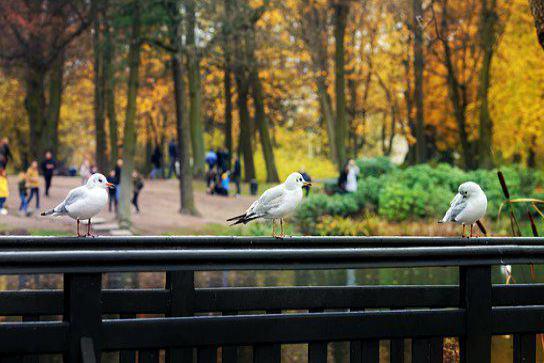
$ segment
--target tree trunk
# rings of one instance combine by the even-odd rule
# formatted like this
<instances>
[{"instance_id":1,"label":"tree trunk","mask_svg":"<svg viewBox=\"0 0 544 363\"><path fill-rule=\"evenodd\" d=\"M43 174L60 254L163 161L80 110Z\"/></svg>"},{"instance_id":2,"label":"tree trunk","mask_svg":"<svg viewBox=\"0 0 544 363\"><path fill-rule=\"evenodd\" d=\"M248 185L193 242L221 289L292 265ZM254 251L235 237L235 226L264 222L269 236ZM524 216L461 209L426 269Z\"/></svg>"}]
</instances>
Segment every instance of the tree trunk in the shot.
<instances>
[{"instance_id":1,"label":"tree trunk","mask_svg":"<svg viewBox=\"0 0 544 363\"><path fill-rule=\"evenodd\" d=\"M257 71L253 70L251 77L252 88L255 111L255 123L258 128L262 150L265 162L267 174L267 182L272 183L279 182L279 177L276 166L275 161L274 153L269 133L269 123L264 110L264 103L262 87Z\"/></svg>"},{"instance_id":2,"label":"tree trunk","mask_svg":"<svg viewBox=\"0 0 544 363\"><path fill-rule=\"evenodd\" d=\"M203 177L205 170L205 161L204 140L202 127L201 110L202 94L201 85L199 57L195 40L196 19L195 10L195 4L194 0L185 0L185 7L187 14L187 39L188 53L187 62L189 89L190 109L189 113L191 134L191 140L193 155L193 160L194 174L199 177Z\"/></svg>"},{"instance_id":3,"label":"tree trunk","mask_svg":"<svg viewBox=\"0 0 544 363\"><path fill-rule=\"evenodd\" d=\"M224 2L226 19L224 20L223 29L222 27L223 35L224 67L224 86L225 108L225 147L228 151L229 157L228 167L230 168L230 159L232 158L234 150L233 149L232 120L232 113L233 107L232 102L231 69L232 71L231 46L231 38L228 27L232 27L230 16L231 16L232 8L231 0L225 0Z\"/></svg>"},{"instance_id":4,"label":"tree trunk","mask_svg":"<svg viewBox=\"0 0 544 363\"><path fill-rule=\"evenodd\" d=\"M108 166L107 155L107 148L105 124L105 84L106 82L104 74L104 49L101 21L102 23L102 15L99 11L94 20L93 44L94 50L94 106L95 134L96 140L95 144L96 150L95 154L97 167L100 172L104 173ZM98 2L100 0L93 0Z\"/></svg>"},{"instance_id":5,"label":"tree trunk","mask_svg":"<svg viewBox=\"0 0 544 363\"><path fill-rule=\"evenodd\" d=\"M116 116L115 101L115 73L113 68L114 46L111 36L110 25L106 16L104 19L104 66L105 88L106 109L109 125L109 136L110 164L114 166L118 158L118 125Z\"/></svg>"},{"instance_id":6,"label":"tree trunk","mask_svg":"<svg viewBox=\"0 0 544 363\"><path fill-rule=\"evenodd\" d=\"M346 121L346 108L345 85L345 69L344 65L345 61L344 46L346 25L349 6L347 2L341 1L334 5L335 14L334 18L335 28L334 32L335 36L335 82L336 104L336 144L338 168L341 172L346 161L346 147L345 149L347 124Z\"/></svg>"},{"instance_id":7,"label":"tree trunk","mask_svg":"<svg viewBox=\"0 0 544 363\"><path fill-rule=\"evenodd\" d=\"M335 122L332 107L332 103L328 92L328 88L326 80L324 76L317 76L317 84L318 96L321 113L327 127L327 132L330 150L331 158L333 162L337 162L338 155L336 141L336 135Z\"/></svg>"},{"instance_id":8,"label":"tree trunk","mask_svg":"<svg viewBox=\"0 0 544 363\"><path fill-rule=\"evenodd\" d=\"M413 61L414 71L414 101L416 110L415 125L415 137L416 135L415 155L417 163L423 163L427 161L427 142L425 133L424 114L424 103L423 80L424 65L423 42L423 30L419 20L423 18L422 0L412 0L413 12L413 16L412 23L414 39L413 45L414 57Z\"/></svg>"},{"instance_id":9,"label":"tree trunk","mask_svg":"<svg viewBox=\"0 0 544 363\"><path fill-rule=\"evenodd\" d=\"M49 103L47 107L47 135L45 149L51 151L56 158L58 154L58 130L60 118L60 112L63 89L63 77L65 56L64 55L64 51L61 51L52 65L49 78Z\"/></svg>"},{"instance_id":10,"label":"tree trunk","mask_svg":"<svg viewBox=\"0 0 544 363\"><path fill-rule=\"evenodd\" d=\"M45 69L38 67L32 67L28 66L26 70L26 74L25 81L26 85L25 106L29 119L30 145L30 156L32 160L37 160L44 154L47 136L45 132L45 127L46 121L45 117L46 113L45 84Z\"/></svg>"},{"instance_id":11,"label":"tree trunk","mask_svg":"<svg viewBox=\"0 0 544 363\"><path fill-rule=\"evenodd\" d=\"M544 50L544 0L530 0L530 6L535 22L535 26L538 39L540 45Z\"/></svg>"},{"instance_id":12,"label":"tree trunk","mask_svg":"<svg viewBox=\"0 0 544 363\"><path fill-rule=\"evenodd\" d=\"M251 132L250 117L248 107L248 81L245 77L245 75L235 75L238 93L238 97L237 101L240 121L240 148L243 154L244 166L244 179L247 183L256 177L251 139Z\"/></svg>"},{"instance_id":13,"label":"tree trunk","mask_svg":"<svg viewBox=\"0 0 544 363\"><path fill-rule=\"evenodd\" d=\"M498 18L496 11L496 0L482 0L482 4L480 28L480 44L483 55L483 59L480 74L478 89L479 113L479 148L478 152L479 158L479 167L489 169L493 167L492 140L493 125L489 109L488 93L490 85L491 66L494 48L496 41L496 29Z\"/></svg>"},{"instance_id":14,"label":"tree trunk","mask_svg":"<svg viewBox=\"0 0 544 363\"><path fill-rule=\"evenodd\" d=\"M141 29L140 18L140 4L139 0L134 0L134 6L132 14L132 28L130 41L130 45L128 57L129 73L127 92L127 101L124 130L123 153L123 165L121 173L121 182L120 199L118 209L118 216L121 228L131 228L131 213L130 202L133 188L132 177L132 173L134 169L134 160L136 148L136 103L139 84L140 48L141 49L140 33Z\"/></svg>"}]
</instances>

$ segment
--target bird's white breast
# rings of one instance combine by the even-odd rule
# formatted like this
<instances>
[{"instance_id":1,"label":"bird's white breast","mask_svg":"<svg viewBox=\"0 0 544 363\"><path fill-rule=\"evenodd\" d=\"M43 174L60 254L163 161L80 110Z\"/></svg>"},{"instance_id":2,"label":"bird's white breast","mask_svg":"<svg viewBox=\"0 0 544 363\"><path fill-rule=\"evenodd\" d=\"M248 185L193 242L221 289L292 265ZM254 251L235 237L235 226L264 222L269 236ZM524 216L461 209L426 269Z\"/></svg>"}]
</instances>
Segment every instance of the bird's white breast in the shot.
<instances>
[{"instance_id":1,"label":"bird's white breast","mask_svg":"<svg viewBox=\"0 0 544 363\"><path fill-rule=\"evenodd\" d=\"M487 199L484 193L482 192L477 195L473 197L468 200L467 205L460 214L456 218L456 222L464 224L473 224L477 221L483 218L486 212L487 206Z\"/></svg>"},{"instance_id":2,"label":"bird's white breast","mask_svg":"<svg viewBox=\"0 0 544 363\"><path fill-rule=\"evenodd\" d=\"M302 200L303 196L302 189L297 188L293 190L286 190L285 192L286 194L282 201L282 202L279 206L268 211L268 218L284 218L288 216L294 212Z\"/></svg>"},{"instance_id":3,"label":"bird's white breast","mask_svg":"<svg viewBox=\"0 0 544 363\"><path fill-rule=\"evenodd\" d=\"M80 199L74 203L66 207L66 209L71 217L75 219L89 219L93 217L99 213L106 205L108 201L108 194L106 190L101 188L93 188L88 190L85 197Z\"/></svg>"}]
</instances>

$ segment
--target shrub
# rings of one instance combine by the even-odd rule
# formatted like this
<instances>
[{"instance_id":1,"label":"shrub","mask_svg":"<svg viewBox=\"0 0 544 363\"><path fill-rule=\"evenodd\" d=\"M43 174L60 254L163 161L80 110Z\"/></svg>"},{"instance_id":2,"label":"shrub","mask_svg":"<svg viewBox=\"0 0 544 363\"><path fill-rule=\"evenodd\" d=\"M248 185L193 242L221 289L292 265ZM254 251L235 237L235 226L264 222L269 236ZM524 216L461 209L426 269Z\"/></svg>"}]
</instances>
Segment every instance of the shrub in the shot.
<instances>
[{"instance_id":1,"label":"shrub","mask_svg":"<svg viewBox=\"0 0 544 363\"><path fill-rule=\"evenodd\" d=\"M371 215L367 215L362 219L356 220L349 218L326 216L322 218L320 222L316 226L316 233L322 236L370 236L379 234L380 222L377 217Z\"/></svg>"},{"instance_id":2,"label":"shrub","mask_svg":"<svg viewBox=\"0 0 544 363\"><path fill-rule=\"evenodd\" d=\"M377 158L361 159L356 160L356 163L360 169L360 177L364 178L372 176L375 177L390 173L397 168L387 157L375 157Z\"/></svg>"}]
</instances>

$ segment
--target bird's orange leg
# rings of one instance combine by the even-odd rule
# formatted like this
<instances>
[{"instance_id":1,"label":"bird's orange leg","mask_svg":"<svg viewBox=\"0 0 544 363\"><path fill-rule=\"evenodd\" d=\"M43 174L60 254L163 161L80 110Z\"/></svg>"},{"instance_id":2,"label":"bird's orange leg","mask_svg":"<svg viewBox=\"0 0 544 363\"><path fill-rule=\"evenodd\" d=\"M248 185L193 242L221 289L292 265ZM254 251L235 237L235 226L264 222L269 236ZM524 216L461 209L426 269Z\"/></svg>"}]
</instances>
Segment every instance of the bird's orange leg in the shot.
<instances>
[{"instance_id":1,"label":"bird's orange leg","mask_svg":"<svg viewBox=\"0 0 544 363\"><path fill-rule=\"evenodd\" d=\"M91 232L91 219L89 219L88 222L87 228L87 232L86 236L94 237L94 236Z\"/></svg>"},{"instance_id":2,"label":"bird's orange leg","mask_svg":"<svg viewBox=\"0 0 544 363\"><path fill-rule=\"evenodd\" d=\"M466 227L465 224L462 224L462 229L463 227L462 232L462 237L465 238L466 231Z\"/></svg>"},{"instance_id":3,"label":"bird's orange leg","mask_svg":"<svg viewBox=\"0 0 544 363\"><path fill-rule=\"evenodd\" d=\"M284 229L283 224L283 218L280 219L281 233L281 238L285 237Z\"/></svg>"},{"instance_id":4,"label":"bird's orange leg","mask_svg":"<svg viewBox=\"0 0 544 363\"><path fill-rule=\"evenodd\" d=\"M82 237L84 236L80 234L80 220L78 219L76 219L77 225L77 237Z\"/></svg>"},{"instance_id":5,"label":"bird's orange leg","mask_svg":"<svg viewBox=\"0 0 544 363\"><path fill-rule=\"evenodd\" d=\"M275 219L272 219L272 233L274 238L278 237L276 236L275 227Z\"/></svg>"},{"instance_id":6,"label":"bird's orange leg","mask_svg":"<svg viewBox=\"0 0 544 363\"><path fill-rule=\"evenodd\" d=\"M471 224L470 227L470 233L469 238L473 237L473 224Z\"/></svg>"}]
</instances>

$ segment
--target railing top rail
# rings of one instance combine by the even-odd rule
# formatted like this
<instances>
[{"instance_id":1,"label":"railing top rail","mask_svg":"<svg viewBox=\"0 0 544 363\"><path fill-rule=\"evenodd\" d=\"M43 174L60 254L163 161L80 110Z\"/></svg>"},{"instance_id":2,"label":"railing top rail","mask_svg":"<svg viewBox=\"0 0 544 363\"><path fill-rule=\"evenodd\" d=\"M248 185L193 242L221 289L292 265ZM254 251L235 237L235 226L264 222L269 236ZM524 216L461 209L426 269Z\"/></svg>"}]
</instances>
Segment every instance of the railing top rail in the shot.
<instances>
[{"instance_id":1,"label":"railing top rail","mask_svg":"<svg viewBox=\"0 0 544 363\"><path fill-rule=\"evenodd\" d=\"M314 248L331 247L394 247L479 246L524 245L544 245L544 237L482 237L476 238L448 237L400 236L375 236L371 237L361 236L296 236L279 239L271 237L236 236L102 236L95 238L61 237L54 236L0 236L0 249L14 247L19 249L36 248L42 249L73 248L132 248L173 248L186 247L211 248L229 247L246 248L276 247L280 248L301 247L310 247Z\"/></svg>"},{"instance_id":2,"label":"railing top rail","mask_svg":"<svg viewBox=\"0 0 544 363\"><path fill-rule=\"evenodd\" d=\"M0 273L29 273L78 272L195 270L199 271L220 270L314 269L389 267L449 266L544 263L544 250L543 239L529 238L483 238L466 241L455 238L401 237L296 237L279 240L268 238L240 237L103 237L92 239L83 239L48 237L0 237Z\"/></svg>"}]
</instances>

